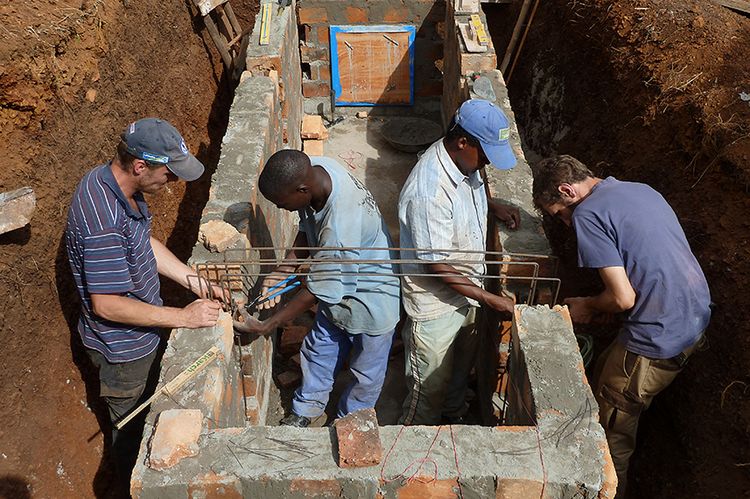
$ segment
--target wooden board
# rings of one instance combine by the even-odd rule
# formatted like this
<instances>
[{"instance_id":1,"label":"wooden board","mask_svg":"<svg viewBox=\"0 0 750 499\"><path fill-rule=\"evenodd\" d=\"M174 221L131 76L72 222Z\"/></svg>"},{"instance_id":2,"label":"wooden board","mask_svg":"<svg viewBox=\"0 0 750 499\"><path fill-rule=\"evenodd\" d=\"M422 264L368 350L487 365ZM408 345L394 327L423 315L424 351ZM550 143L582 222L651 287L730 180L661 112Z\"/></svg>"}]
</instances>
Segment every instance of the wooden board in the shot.
<instances>
[{"instance_id":1,"label":"wooden board","mask_svg":"<svg viewBox=\"0 0 750 499\"><path fill-rule=\"evenodd\" d=\"M715 3L719 5L746 13L750 13L750 1L742 0L711 0Z\"/></svg>"},{"instance_id":2,"label":"wooden board","mask_svg":"<svg viewBox=\"0 0 750 499\"><path fill-rule=\"evenodd\" d=\"M228 0L194 0L194 4L195 3L199 9L202 16L208 15L213 9L220 5L224 4Z\"/></svg>"},{"instance_id":3,"label":"wooden board","mask_svg":"<svg viewBox=\"0 0 750 499\"><path fill-rule=\"evenodd\" d=\"M336 93L336 103L342 105L408 105L412 103L413 95L413 31L342 31L336 32L332 31L331 42L335 51L334 86Z\"/></svg>"}]
</instances>

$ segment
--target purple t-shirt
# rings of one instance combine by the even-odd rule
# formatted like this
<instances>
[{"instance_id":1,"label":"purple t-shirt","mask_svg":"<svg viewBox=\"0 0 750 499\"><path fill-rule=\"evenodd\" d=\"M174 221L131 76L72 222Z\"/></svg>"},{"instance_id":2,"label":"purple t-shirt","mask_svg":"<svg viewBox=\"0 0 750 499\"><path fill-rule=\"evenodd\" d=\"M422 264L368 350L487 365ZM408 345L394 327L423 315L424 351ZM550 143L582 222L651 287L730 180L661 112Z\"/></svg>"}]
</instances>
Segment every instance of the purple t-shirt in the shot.
<instances>
[{"instance_id":1,"label":"purple t-shirt","mask_svg":"<svg viewBox=\"0 0 750 499\"><path fill-rule=\"evenodd\" d=\"M673 210L659 193L645 184L619 181L612 177L608 177L595 186L593 190L573 212L573 225L577 234L579 266L590 268L623 266L636 294L635 306L624 313L624 325L618 337L627 350L652 358L671 358L696 342L710 320L710 294L704 274L690 248L684 233Z\"/></svg>"}]
</instances>

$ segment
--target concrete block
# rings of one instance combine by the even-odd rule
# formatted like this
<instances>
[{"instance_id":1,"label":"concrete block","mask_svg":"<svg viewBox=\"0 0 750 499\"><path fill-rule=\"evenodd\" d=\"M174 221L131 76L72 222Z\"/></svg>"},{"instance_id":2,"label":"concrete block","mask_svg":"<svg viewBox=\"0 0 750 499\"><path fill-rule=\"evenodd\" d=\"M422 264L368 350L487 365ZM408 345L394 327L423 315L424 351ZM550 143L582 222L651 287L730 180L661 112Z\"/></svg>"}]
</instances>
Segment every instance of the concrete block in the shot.
<instances>
[{"instance_id":1,"label":"concrete block","mask_svg":"<svg viewBox=\"0 0 750 499\"><path fill-rule=\"evenodd\" d=\"M199 451L198 442L202 426L202 411L191 409L171 409L163 412L159 415L153 437L150 444L149 457L149 466L153 469L162 470L173 466L184 458L197 455Z\"/></svg>"},{"instance_id":2,"label":"concrete block","mask_svg":"<svg viewBox=\"0 0 750 499\"><path fill-rule=\"evenodd\" d=\"M243 498L241 481L235 476L223 474L218 474L212 471L208 473L199 475L188 485L187 490L189 499L212 499L216 498L239 499Z\"/></svg>"},{"instance_id":3,"label":"concrete block","mask_svg":"<svg viewBox=\"0 0 750 499\"><path fill-rule=\"evenodd\" d=\"M25 187L8 192L0 193L0 234L8 232L25 226L30 222L35 209L36 201L34 190L30 187Z\"/></svg>"},{"instance_id":4,"label":"concrete block","mask_svg":"<svg viewBox=\"0 0 750 499\"><path fill-rule=\"evenodd\" d=\"M338 465L343 468L373 466L379 464L382 458L383 450L379 435L377 417L375 409L363 409L347 415L337 420L335 426L338 449Z\"/></svg>"},{"instance_id":5,"label":"concrete block","mask_svg":"<svg viewBox=\"0 0 750 499\"><path fill-rule=\"evenodd\" d=\"M217 220L212 220L201 225L199 231L199 239L204 245L208 249L213 252L222 253L240 241L241 235L233 226L223 221Z\"/></svg>"},{"instance_id":6,"label":"concrete block","mask_svg":"<svg viewBox=\"0 0 750 499\"><path fill-rule=\"evenodd\" d=\"M307 154L311 156L324 156L324 140L310 140L303 140L303 151Z\"/></svg>"}]
</instances>

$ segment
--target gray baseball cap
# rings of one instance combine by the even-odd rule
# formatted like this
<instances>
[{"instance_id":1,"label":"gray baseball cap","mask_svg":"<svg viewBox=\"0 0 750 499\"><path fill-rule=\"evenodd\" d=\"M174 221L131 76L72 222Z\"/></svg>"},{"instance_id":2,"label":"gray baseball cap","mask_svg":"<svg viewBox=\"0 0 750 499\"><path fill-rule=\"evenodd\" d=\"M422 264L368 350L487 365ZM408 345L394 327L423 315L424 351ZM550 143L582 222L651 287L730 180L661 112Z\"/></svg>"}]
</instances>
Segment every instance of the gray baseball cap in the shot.
<instances>
[{"instance_id":1,"label":"gray baseball cap","mask_svg":"<svg viewBox=\"0 0 750 499\"><path fill-rule=\"evenodd\" d=\"M166 165L170 171L183 180L190 181L198 179L203 173L205 169L203 164L190 153L181 135L171 124L164 120L156 118L144 118L129 124L120 137L130 154L149 163Z\"/></svg>"}]
</instances>

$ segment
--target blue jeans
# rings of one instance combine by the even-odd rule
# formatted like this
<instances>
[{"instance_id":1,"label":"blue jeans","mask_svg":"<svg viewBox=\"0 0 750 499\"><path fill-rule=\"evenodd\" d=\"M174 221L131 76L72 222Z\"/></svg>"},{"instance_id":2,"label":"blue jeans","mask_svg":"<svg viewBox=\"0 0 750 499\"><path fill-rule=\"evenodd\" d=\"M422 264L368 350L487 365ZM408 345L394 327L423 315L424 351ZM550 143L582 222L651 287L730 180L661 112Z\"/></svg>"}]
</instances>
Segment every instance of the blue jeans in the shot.
<instances>
[{"instance_id":1,"label":"blue jeans","mask_svg":"<svg viewBox=\"0 0 750 499\"><path fill-rule=\"evenodd\" d=\"M349 368L355 379L343 392L338 404L337 418L361 409L373 408L380 394L385 377L394 330L381 335L351 334L333 324L321 314L318 313L313 327L303 341L300 358L303 377L302 384L295 392L292 402L292 411L298 415L314 418L323 414L336 378L344 362L350 355Z\"/></svg>"}]
</instances>

